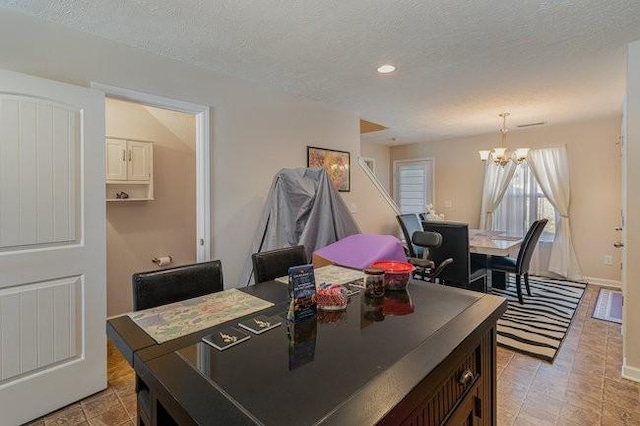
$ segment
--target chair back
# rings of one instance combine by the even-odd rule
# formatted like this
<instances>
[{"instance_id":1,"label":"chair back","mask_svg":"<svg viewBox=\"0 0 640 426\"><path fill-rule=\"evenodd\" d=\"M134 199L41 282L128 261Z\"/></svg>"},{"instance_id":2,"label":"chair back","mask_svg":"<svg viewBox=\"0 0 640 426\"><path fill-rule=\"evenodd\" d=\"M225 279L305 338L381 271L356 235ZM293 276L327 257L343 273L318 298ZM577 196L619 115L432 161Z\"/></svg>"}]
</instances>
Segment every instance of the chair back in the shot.
<instances>
[{"instance_id":1,"label":"chair back","mask_svg":"<svg viewBox=\"0 0 640 426\"><path fill-rule=\"evenodd\" d=\"M254 282L258 283L272 280L279 277L288 275L289 267L303 265L308 263L304 245L289 247L262 252L252 254L252 258L254 278Z\"/></svg>"},{"instance_id":2,"label":"chair back","mask_svg":"<svg viewBox=\"0 0 640 426\"><path fill-rule=\"evenodd\" d=\"M132 277L133 297L133 310L137 311L189 299L211 293L223 291L223 281L221 260L205 262L152 271L135 273Z\"/></svg>"},{"instance_id":3,"label":"chair back","mask_svg":"<svg viewBox=\"0 0 640 426\"><path fill-rule=\"evenodd\" d=\"M412 237L415 231L424 231L421 220L419 218L417 214L401 214L396 216L398 222L402 230L407 246L409 253L409 257L418 258L423 257L423 248L412 243Z\"/></svg>"},{"instance_id":4,"label":"chair back","mask_svg":"<svg viewBox=\"0 0 640 426\"><path fill-rule=\"evenodd\" d=\"M413 233L411 240L413 244L425 248L435 248L439 247L442 243L442 235L436 232L424 231L417 231Z\"/></svg>"},{"instance_id":5,"label":"chair back","mask_svg":"<svg viewBox=\"0 0 640 426\"><path fill-rule=\"evenodd\" d=\"M541 219L533 222L527 232L520 248L516 262L516 273L521 274L528 273L530 262L535 248L544 228L548 222L548 219Z\"/></svg>"},{"instance_id":6,"label":"chair back","mask_svg":"<svg viewBox=\"0 0 640 426\"><path fill-rule=\"evenodd\" d=\"M422 223L424 230L441 234L442 238L441 246L431 251L431 257L437 265L441 264L447 259L451 258L453 262L452 266L445 269L441 272L440 278L446 282L457 284L467 285L470 283L471 273L468 224L464 223L444 222L432 222L426 221Z\"/></svg>"}]
</instances>

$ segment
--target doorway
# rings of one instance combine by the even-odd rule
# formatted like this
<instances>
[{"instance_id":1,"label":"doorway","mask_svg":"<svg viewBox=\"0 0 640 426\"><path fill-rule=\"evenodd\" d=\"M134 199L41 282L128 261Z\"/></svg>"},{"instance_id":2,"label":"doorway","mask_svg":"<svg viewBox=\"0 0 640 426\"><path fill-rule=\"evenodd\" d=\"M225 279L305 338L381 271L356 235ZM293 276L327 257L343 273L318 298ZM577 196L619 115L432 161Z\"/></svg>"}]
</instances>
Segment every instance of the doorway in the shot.
<instances>
[{"instance_id":1,"label":"doorway","mask_svg":"<svg viewBox=\"0 0 640 426\"><path fill-rule=\"evenodd\" d=\"M107 109L110 104L126 109L126 114L114 109L106 112L106 136L150 142L154 147L153 172L153 201L107 202L107 267L108 317L131 311L131 273L159 268L152 262L152 258L172 256L172 261L169 266L210 260L210 213L209 171L210 109L206 106L202 106L140 92L93 83L92 87L105 92ZM146 213L152 213L146 220Z\"/></svg>"}]
</instances>

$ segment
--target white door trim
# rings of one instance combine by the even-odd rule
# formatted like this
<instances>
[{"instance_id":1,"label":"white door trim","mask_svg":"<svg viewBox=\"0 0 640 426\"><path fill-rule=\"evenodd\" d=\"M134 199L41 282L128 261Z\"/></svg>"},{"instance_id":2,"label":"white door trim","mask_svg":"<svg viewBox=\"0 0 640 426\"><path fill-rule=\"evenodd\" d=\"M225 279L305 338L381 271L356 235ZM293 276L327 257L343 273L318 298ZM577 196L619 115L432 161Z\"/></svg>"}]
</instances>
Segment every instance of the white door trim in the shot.
<instances>
[{"instance_id":1,"label":"white door trim","mask_svg":"<svg viewBox=\"0 0 640 426\"><path fill-rule=\"evenodd\" d=\"M197 239L196 243L197 249L197 262L203 262L211 259L211 242L210 187L210 107L155 95L143 92L92 82L90 87L104 92L105 96L138 103L150 106L163 108L196 115L196 177Z\"/></svg>"}]
</instances>

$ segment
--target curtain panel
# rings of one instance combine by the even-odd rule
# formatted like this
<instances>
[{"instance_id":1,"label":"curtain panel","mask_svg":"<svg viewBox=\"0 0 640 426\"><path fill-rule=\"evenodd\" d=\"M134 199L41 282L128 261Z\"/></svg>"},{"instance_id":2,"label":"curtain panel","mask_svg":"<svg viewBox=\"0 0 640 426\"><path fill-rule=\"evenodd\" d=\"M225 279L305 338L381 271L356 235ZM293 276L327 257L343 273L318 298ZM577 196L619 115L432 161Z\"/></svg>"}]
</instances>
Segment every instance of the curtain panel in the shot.
<instances>
[{"instance_id":1,"label":"curtain panel","mask_svg":"<svg viewBox=\"0 0 640 426\"><path fill-rule=\"evenodd\" d=\"M527 162L543 193L560 215L560 219L556 225L556 231L549 261L549 271L571 280L579 281L583 279L574 249L571 236L571 229L569 217L570 195L570 180L568 159L565 146L554 147L532 150L528 152Z\"/></svg>"},{"instance_id":2,"label":"curtain panel","mask_svg":"<svg viewBox=\"0 0 640 426\"><path fill-rule=\"evenodd\" d=\"M481 212L479 224L480 229L485 230L489 230L493 229L493 215L496 209L502 200L507 189L513 177L517 167L515 163L510 161L504 166L495 166L492 156L486 161L481 207Z\"/></svg>"}]
</instances>

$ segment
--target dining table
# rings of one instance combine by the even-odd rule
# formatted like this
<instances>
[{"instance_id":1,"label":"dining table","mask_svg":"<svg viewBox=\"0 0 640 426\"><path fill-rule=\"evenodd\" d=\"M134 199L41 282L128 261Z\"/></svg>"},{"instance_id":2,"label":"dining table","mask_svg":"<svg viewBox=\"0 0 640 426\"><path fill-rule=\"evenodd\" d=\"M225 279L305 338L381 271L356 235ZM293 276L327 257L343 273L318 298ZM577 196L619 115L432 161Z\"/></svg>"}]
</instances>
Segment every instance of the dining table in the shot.
<instances>
[{"instance_id":1,"label":"dining table","mask_svg":"<svg viewBox=\"0 0 640 426\"><path fill-rule=\"evenodd\" d=\"M147 310L125 314L107 321L107 336L135 370L138 400L137 422L149 426L165 424L184 425L222 424L253 425L313 424L318 425L421 424L423 418L430 424L457 423L473 419L473 424L496 425L496 320L506 311L507 301L501 297L409 279L406 290L386 292L381 298L368 297L362 289L350 296L345 311L320 311L311 319L294 323L285 319L289 305L288 285L277 280L212 294ZM225 350L219 350L206 343L207 338L224 332L250 320L259 314L280 325L259 335L246 331L249 338ZM317 269L317 280L332 276L332 281L351 280L350 284L361 285L360 273L333 265Z\"/></svg>"},{"instance_id":2,"label":"dining table","mask_svg":"<svg viewBox=\"0 0 640 426\"><path fill-rule=\"evenodd\" d=\"M523 240L522 236L509 235L506 231L492 230L469 229L469 252L480 255L484 255L487 269L489 271L492 256L508 256L517 257L518 252ZM504 289L506 286L506 274L501 271L492 271L487 274L489 292L492 287Z\"/></svg>"}]
</instances>

